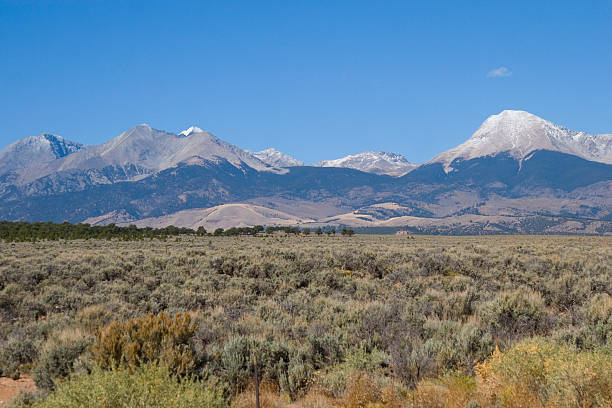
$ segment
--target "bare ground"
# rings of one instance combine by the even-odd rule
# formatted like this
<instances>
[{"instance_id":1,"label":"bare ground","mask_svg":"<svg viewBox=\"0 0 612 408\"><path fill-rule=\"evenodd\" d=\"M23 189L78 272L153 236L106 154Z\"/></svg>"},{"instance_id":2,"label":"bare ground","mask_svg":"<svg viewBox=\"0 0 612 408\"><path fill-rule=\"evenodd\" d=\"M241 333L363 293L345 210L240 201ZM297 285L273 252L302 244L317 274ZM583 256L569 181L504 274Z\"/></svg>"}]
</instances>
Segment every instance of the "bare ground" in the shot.
<instances>
[{"instance_id":1,"label":"bare ground","mask_svg":"<svg viewBox=\"0 0 612 408\"><path fill-rule=\"evenodd\" d=\"M20 379L16 380L6 377L0 377L0 407L5 407L11 399L18 395L20 391L36 391L36 386L32 378L28 376L22 376Z\"/></svg>"}]
</instances>

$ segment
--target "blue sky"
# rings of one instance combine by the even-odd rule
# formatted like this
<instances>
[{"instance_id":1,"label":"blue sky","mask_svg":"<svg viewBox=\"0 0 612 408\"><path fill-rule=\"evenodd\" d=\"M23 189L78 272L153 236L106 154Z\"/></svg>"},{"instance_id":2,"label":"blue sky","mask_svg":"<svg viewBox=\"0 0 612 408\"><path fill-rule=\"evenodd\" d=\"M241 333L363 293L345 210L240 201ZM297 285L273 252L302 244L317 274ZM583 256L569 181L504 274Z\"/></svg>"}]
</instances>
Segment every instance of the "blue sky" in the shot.
<instances>
[{"instance_id":1,"label":"blue sky","mask_svg":"<svg viewBox=\"0 0 612 408\"><path fill-rule=\"evenodd\" d=\"M612 132L612 1L413 2L405 1L90 1L0 0L0 147L27 136L48 131L85 144L99 144L142 122L157 128L177 132L195 124L227 141L252 151L272 146L309 163L366 150L384 150L404 154L409 160L421 162L467 139L485 118L504 109L523 109L572 129L600 133Z\"/></svg>"}]
</instances>

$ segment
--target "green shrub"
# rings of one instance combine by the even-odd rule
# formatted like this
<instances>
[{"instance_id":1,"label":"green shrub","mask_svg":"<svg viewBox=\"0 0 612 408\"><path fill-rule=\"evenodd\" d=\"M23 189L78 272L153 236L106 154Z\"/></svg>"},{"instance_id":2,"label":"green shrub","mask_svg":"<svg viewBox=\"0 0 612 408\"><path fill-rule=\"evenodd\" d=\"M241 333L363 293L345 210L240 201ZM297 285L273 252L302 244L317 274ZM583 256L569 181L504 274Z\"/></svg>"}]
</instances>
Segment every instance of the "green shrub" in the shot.
<instances>
[{"instance_id":1,"label":"green shrub","mask_svg":"<svg viewBox=\"0 0 612 408\"><path fill-rule=\"evenodd\" d=\"M8 405L6 405L6 408L23 408L30 407L47 396L49 392L45 390L27 391L21 390L19 394L9 401Z\"/></svg>"},{"instance_id":2,"label":"green shrub","mask_svg":"<svg viewBox=\"0 0 612 408\"><path fill-rule=\"evenodd\" d=\"M392 345L391 352L391 365L394 371L401 381L410 386L415 386L419 380L425 377L433 376L437 371L437 363L433 348L425 346L419 339L411 339L407 338L399 342Z\"/></svg>"},{"instance_id":3,"label":"green shrub","mask_svg":"<svg viewBox=\"0 0 612 408\"><path fill-rule=\"evenodd\" d=\"M23 339L19 338L10 342L0 350L0 376L6 376L14 379L18 379L21 373L22 365L31 364L37 357L37 352L32 341L29 339Z\"/></svg>"},{"instance_id":4,"label":"green shrub","mask_svg":"<svg viewBox=\"0 0 612 408\"><path fill-rule=\"evenodd\" d=\"M353 347L347 349L344 364L353 371L362 371L371 373L379 370L387 364L389 357L387 354L375 348L369 351L363 346Z\"/></svg>"},{"instance_id":5,"label":"green shrub","mask_svg":"<svg viewBox=\"0 0 612 408\"><path fill-rule=\"evenodd\" d=\"M165 366L148 364L131 370L115 368L107 371L96 368L90 375L78 375L58 385L57 389L45 399L39 400L21 405L36 408L79 408L83 407L94 408L136 407L159 408L221 408L225 407L226 403L218 390L213 386L207 386L190 378L177 379L171 375L172 370Z\"/></svg>"},{"instance_id":6,"label":"green shrub","mask_svg":"<svg viewBox=\"0 0 612 408\"><path fill-rule=\"evenodd\" d=\"M390 358L387 354L375 348L368 351L363 344L360 346L353 346L347 350L344 361L331 367L321 380L322 385L335 396L339 397L345 393L355 381L364 376L370 379L376 379L383 378L385 374L385 369Z\"/></svg>"},{"instance_id":7,"label":"green shrub","mask_svg":"<svg viewBox=\"0 0 612 408\"><path fill-rule=\"evenodd\" d=\"M328 333L321 336L310 335L308 339L309 347L309 353L313 361L314 368L319 369L338 362L343 358L343 352L341 342L338 337Z\"/></svg>"},{"instance_id":8,"label":"green shrub","mask_svg":"<svg viewBox=\"0 0 612 408\"><path fill-rule=\"evenodd\" d=\"M484 322L494 334L497 339L503 342L511 341L518 338L531 336L538 334L545 334L549 328L549 320L544 307L544 303L539 293L524 289L520 289L509 292L502 292L493 300L485 304L481 311L481 315Z\"/></svg>"},{"instance_id":9,"label":"green shrub","mask_svg":"<svg viewBox=\"0 0 612 408\"><path fill-rule=\"evenodd\" d=\"M252 354L251 356L252 343L251 339L243 336L239 336L228 339L221 351L220 362L221 370L225 379L229 384L235 394L244 389L249 382L253 375Z\"/></svg>"},{"instance_id":10,"label":"green shrub","mask_svg":"<svg viewBox=\"0 0 612 408\"><path fill-rule=\"evenodd\" d=\"M21 300L25 295L21 289L20 286L14 283L10 283L4 287L0 291L0 318L6 319L7 321L17 314Z\"/></svg>"},{"instance_id":11,"label":"green shrub","mask_svg":"<svg viewBox=\"0 0 612 408\"><path fill-rule=\"evenodd\" d=\"M301 395L307 390L312 378L312 368L305 354L299 350L284 343L273 341L260 341L251 337L237 336L229 339L221 352L219 364L223 377L228 383L234 393L238 393L246 388L253 381L256 358L259 376L262 382L276 384L281 391L289 395L294 399Z\"/></svg>"},{"instance_id":12,"label":"green shrub","mask_svg":"<svg viewBox=\"0 0 612 408\"><path fill-rule=\"evenodd\" d=\"M585 308L584 313L586 322L585 327L585 334L587 345L592 346L602 346L608 344L612 344L612 296L605 294L598 294L591 298Z\"/></svg>"},{"instance_id":13,"label":"green shrub","mask_svg":"<svg viewBox=\"0 0 612 408\"><path fill-rule=\"evenodd\" d=\"M471 370L474 361L479 361L490 355L493 350L493 341L489 333L486 333L481 329L470 323L462 324L457 322L444 320L429 320L424 326L427 333L428 340L425 342L425 346L436 359L438 367L443 370L464 369Z\"/></svg>"},{"instance_id":14,"label":"green shrub","mask_svg":"<svg viewBox=\"0 0 612 408\"><path fill-rule=\"evenodd\" d=\"M37 386L48 391L54 389L58 379L62 379L68 377L74 370L74 364L92 342L91 337L84 333L79 331L74 331L66 330L56 337L50 339L44 347L39 360L33 372L33 377Z\"/></svg>"}]
</instances>

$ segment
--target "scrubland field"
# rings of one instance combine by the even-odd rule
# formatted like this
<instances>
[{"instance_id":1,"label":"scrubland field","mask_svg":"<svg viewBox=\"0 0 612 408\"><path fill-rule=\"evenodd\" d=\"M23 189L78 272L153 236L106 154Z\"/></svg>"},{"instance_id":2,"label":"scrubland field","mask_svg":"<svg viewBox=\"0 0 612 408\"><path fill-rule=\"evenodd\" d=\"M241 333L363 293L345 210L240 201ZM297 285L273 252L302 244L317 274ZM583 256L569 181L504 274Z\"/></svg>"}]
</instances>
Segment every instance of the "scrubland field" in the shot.
<instances>
[{"instance_id":1,"label":"scrubland field","mask_svg":"<svg viewBox=\"0 0 612 408\"><path fill-rule=\"evenodd\" d=\"M470 237L323 236L217 237L187 236L162 240L127 241L109 240L44 241L0 244L0 370L3 377L32 376L39 390L16 397L13 406L58 407L255 407L254 373L257 366L262 407L612 407L612 238L520 236Z\"/></svg>"}]
</instances>

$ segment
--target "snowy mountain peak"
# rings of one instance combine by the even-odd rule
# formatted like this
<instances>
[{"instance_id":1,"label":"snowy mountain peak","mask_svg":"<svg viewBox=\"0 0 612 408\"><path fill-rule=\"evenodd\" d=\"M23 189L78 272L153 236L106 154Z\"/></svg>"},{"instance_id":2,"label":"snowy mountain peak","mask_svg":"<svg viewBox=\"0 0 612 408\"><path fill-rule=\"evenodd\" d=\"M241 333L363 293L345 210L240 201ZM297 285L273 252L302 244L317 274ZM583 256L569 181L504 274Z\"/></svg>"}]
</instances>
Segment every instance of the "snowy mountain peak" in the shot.
<instances>
[{"instance_id":1,"label":"snowy mountain peak","mask_svg":"<svg viewBox=\"0 0 612 408\"><path fill-rule=\"evenodd\" d=\"M488 118L507 117L520 118L537 117L537 116L523 110L516 110L506 109L496 115L492 115Z\"/></svg>"},{"instance_id":2,"label":"snowy mountain peak","mask_svg":"<svg viewBox=\"0 0 612 408\"><path fill-rule=\"evenodd\" d=\"M511 110L504 110L499 114L490 116L486 119L478 130L473 134L471 138L499 137L534 137L546 137L546 134L538 133L536 129L549 125L556 126L551 123L537 116L525 111Z\"/></svg>"},{"instance_id":3,"label":"snowy mountain peak","mask_svg":"<svg viewBox=\"0 0 612 408\"><path fill-rule=\"evenodd\" d=\"M215 136L196 127L189 128L183 135L179 135L155 129L148 126L139 125L100 145L86 147L75 153L62 158L44 163L35 163L20 172L20 183L27 183L50 174L62 171L114 168L124 168L129 165L139 169L134 179L139 179L153 173L177 166L182 163L190 165L225 161L238 168L250 167L256 170L283 173L282 169L270 166L246 151L219 139Z\"/></svg>"},{"instance_id":4,"label":"snowy mountain peak","mask_svg":"<svg viewBox=\"0 0 612 408\"><path fill-rule=\"evenodd\" d=\"M204 133L204 132L201 128L194 126L192 126L178 134L186 137L194 133Z\"/></svg>"},{"instance_id":5,"label":"snowy mountain peak","mask_svg":"<svg viewBox=\"0 0 612 408\"><path fill-rule=\"evenodd\" d=\"M0 174L25 168L31 165L49 162L69 155L83 148L82 144L67 140L59 136L47 133L42 133L36 136L31 136L17 141L0 151Z\"/></svg>"},{"instance_id":6,"label":"snowy mountain peak","mask_svg":"<svg viewBox=\"0 0 612 408\"><path fill-rule=\"evenodd\" d=\"M270 166L283 168L284 167L304 166L304 163L292 157L273 148L270 148L262 151L251 153L256 157L263 162L269 164Z\"/></svg>"},{"instance_id":7,"label":"snowy mountain peak","mask_svg":"<svg viewBox=\"0 0 612 408\"><path fill-rule=\"evenodd\" d=\"M492 156L502 153L507 153L518 160L522 160L535 150L545 150L556 151L581 157L587 160L596 161L612 164L612 135L593 135L583 132L576 132L543 119L526 111L512 110L505 110L498 114L488 117L472 136L465 142L434 157L429 163L442 163L447 172L452 170L452 162L457 159L466 160L487 156Z\"/></svg>"},{"instance_id":8,"label":"snowy mountain peak","mask_svg":"<svg viewBox=\"0 0 612 408\"><path fill-rule=\"evenodd\" d=\"M377 174L385 174L395 176L401 176L406 174L418 166L418 164L407 161L404 156L395 153L367 151L367 152L350 155L334 160L327 160L319 162L314 166L323 167L337 167L350 168L366 172Z\"/></svg>"}]
</instances>

